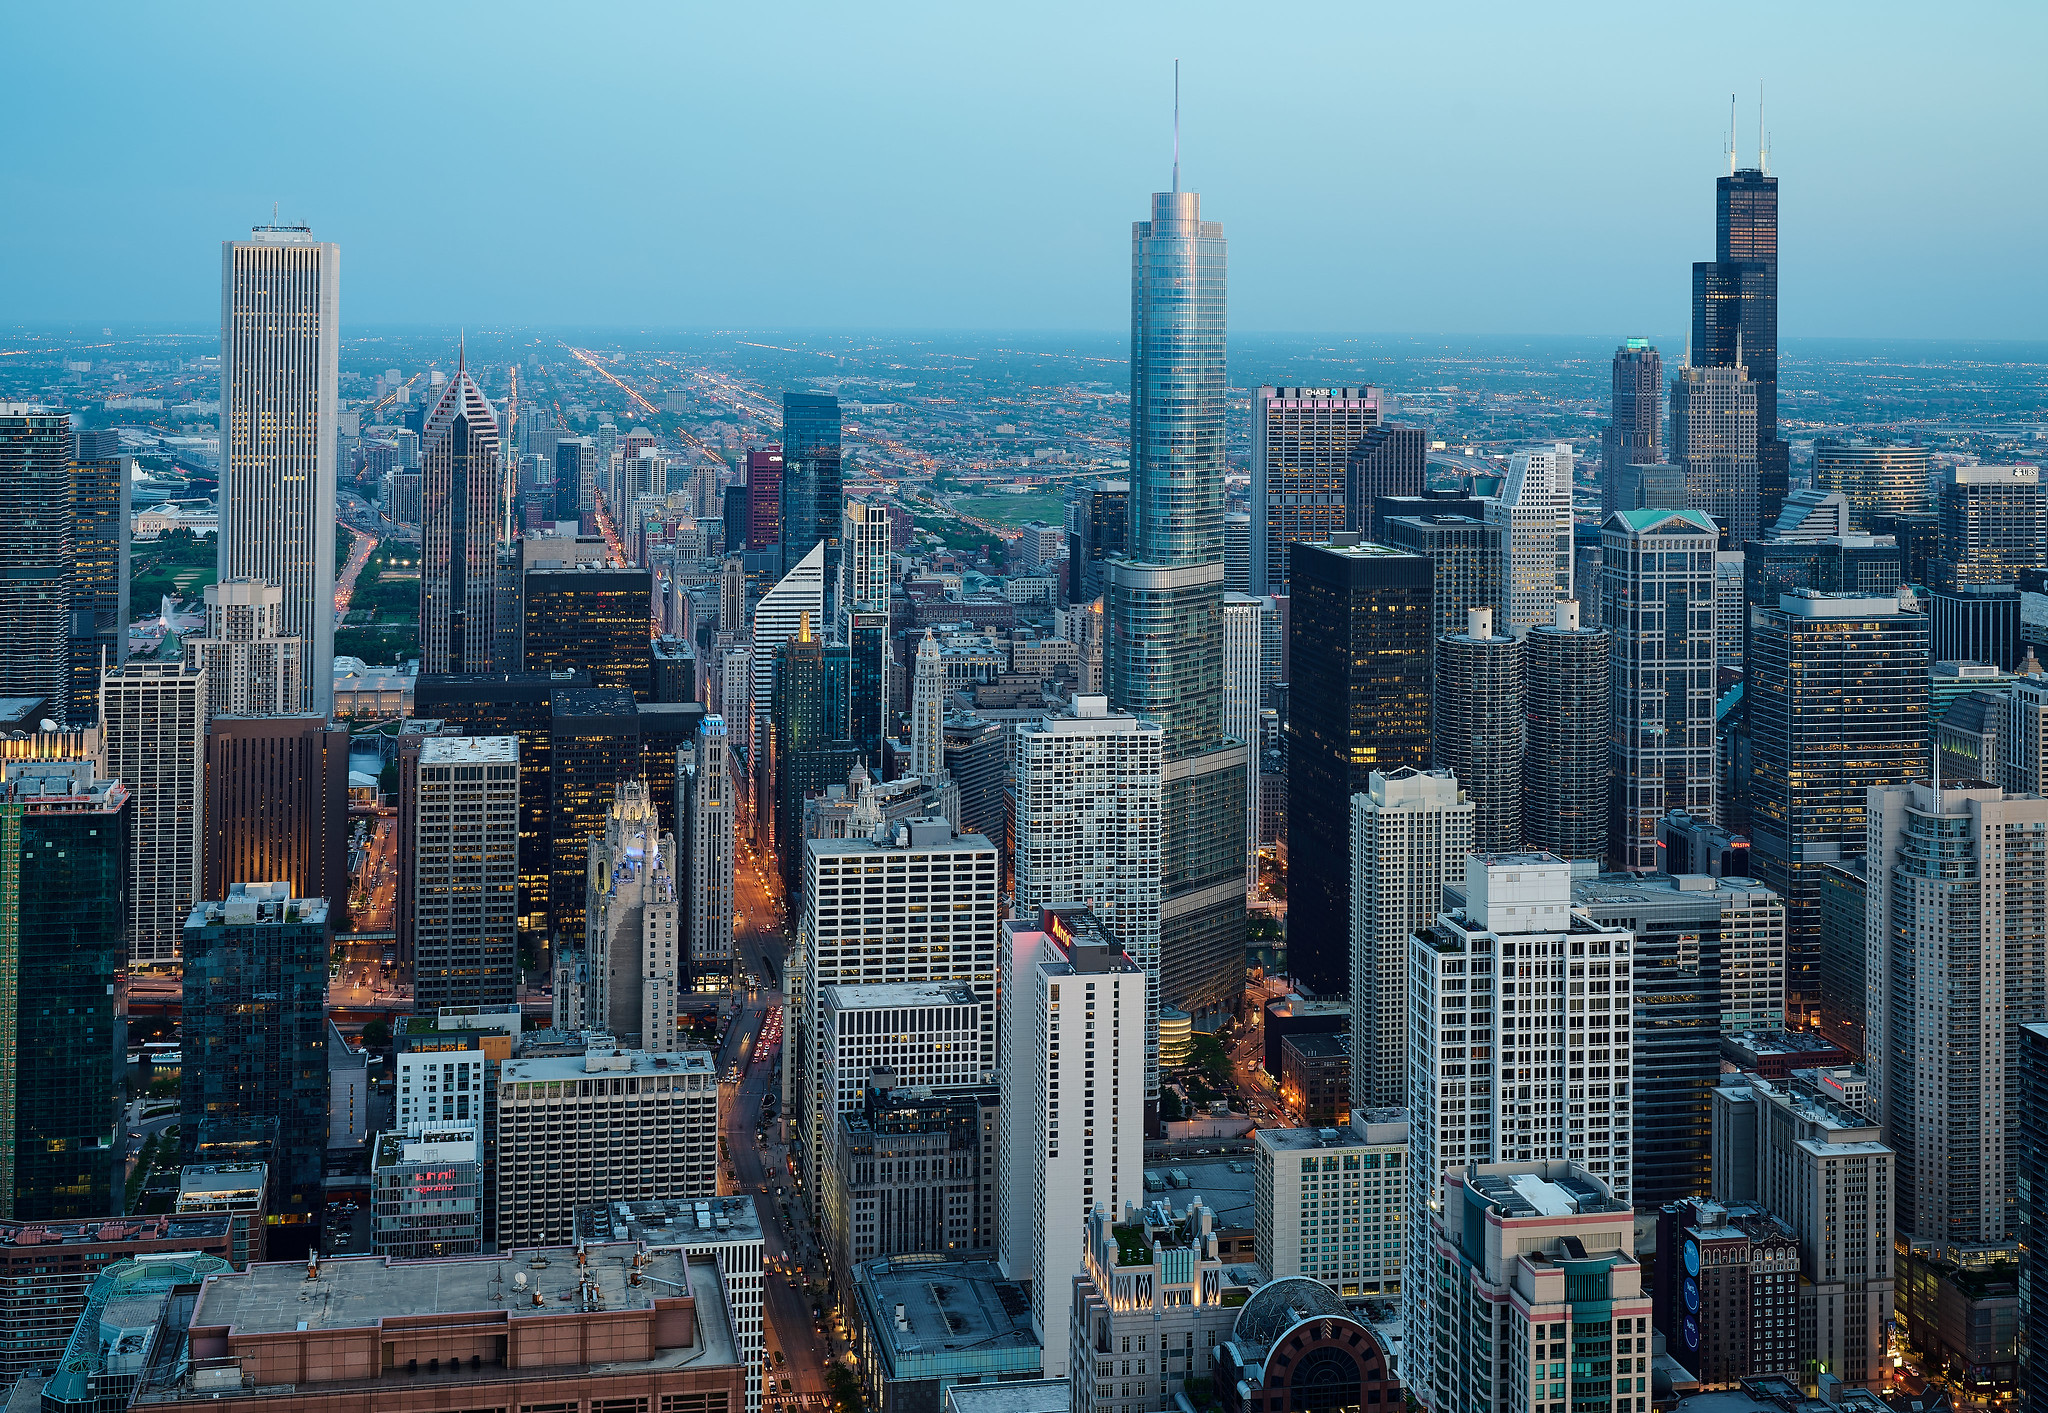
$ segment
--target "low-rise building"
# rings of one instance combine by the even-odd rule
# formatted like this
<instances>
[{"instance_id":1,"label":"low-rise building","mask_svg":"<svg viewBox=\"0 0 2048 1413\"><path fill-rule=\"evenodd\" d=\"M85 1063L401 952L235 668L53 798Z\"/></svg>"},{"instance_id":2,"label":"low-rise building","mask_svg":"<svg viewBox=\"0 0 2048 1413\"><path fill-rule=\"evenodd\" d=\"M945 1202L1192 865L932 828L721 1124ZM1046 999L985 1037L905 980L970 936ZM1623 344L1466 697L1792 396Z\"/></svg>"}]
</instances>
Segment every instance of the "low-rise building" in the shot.
<instances>
[{"instance_id":1,"label":"low-rise building","mask_svg":"<svg viewBox=\"0 0 2048 1413\"><path fill-rule=\"evenodd\" d=\"M719 1083L710 1051L658 1053L617 1049L606 1037L590 1037L583 1054L512 1059L500 1066L497 1102L497 1240L500 1248L571 1239L575 1208L595 1202L692 1200L716 1195Z\"/></svg>"},{"instance_id":2,"label":"low-rise building","mask_svg":"<svg viewBox=\"0 0 2048 1413\"><path fill-rule=\"evenodd\" d=\"M181 1214L50 1223L0 1222L0 1380L11 1383L25 1373L54 1371L99 1275L117 1265L140 1257L159 1258L172 1253L188 1253L227 1262L233 1247L230 1220L225 1216Z\"/></svg>"},{"instance_id":3,"label":"low-rise building","mask_svg":"<svg viewBox=\"0 0 2048 1413\"><path fill-rule=\"evenodd\" d=\"M1081 1272L1074 1274L1068 1369L1074 1413L1164 1413L1175 1408L1185 1380L1209 1378L1217 1371L1219 1347L1261 1276L1255 1266L1226 1264L1218 1251L1210 1212L1196 1201L1178 1211L1163 1198L1144 1207L1128 1201L1119 1222L1100 1205L1086 1219Z\"/></svg>"},{"instance_id":4,"label":"low-rise building","mask_svg":"<svg viewBox=\"0 0 2048 1413\"><path fill-rule=\"evenodd\" d=\"M1304 1126L1315 1128L1346 1126L1350 1115L1351 1039L1349 1032L1331 1033L1312 1032L1283 1038L1281 1052L1280 1096L1283 1104L1295 1114Z\"/></svg>"},{"instance_id":5,"label":"low-rise building","mask_svg":"<svg viewBox=\"0 0 2048 1413\"><path fill-rule=\"evenodd\" d=\"M187 1165L181 1169L177 1213L185 1217L220 1216L228 1221L231 1240L227 1258L238 1268L266 1259L269 1164L259 1161L220 1161Z\"/></svg>"},{"instance_id":6,"label":"low-rise building","mask_svg":"<svg viewBox=\"0 0 2048 1413\"><path fill-rule=\"evenodd\" d=\"M1772 1030L1728 1034L1721 1042L1721 1056L1738 1069L1772 1080L1787 1080L1793 1071L1849 1065L1856 1057L1816 1032Z\"/></svg>"},{"instance_id":7,"label":"low-rise building","mask_svg":"<svg viewBox=\"0 0 2048 1413\"><path fill-rule=\"evenodd\" d=\"M1052 1379L1026 1379L987 1384L956 1384L946 1388L941 1413L1068 1413L1070 1404L1069 1381L1063 1377Z\"/></svg>"},{"instance_id":8,"label":"low-rise building","mask_svg":"<svg viewBox=\"0 0 2048 1413\"><path fill-rule=\"evenodd\" d=\"M822 1168L826 1185L821 1204L825 1243L836 1271L850 1271L856 1264L881 1256L939 1252L955 1258L994 1254L999 1092L993 1085L943 1091L897 1085L893 1070L872 1072L861 1109L837 1116L831 1161Z\"/></svg>"},{"instance_id":9,"label":"low-rise building","mask_svg":"<svg viewBox=\"0 0 2048 1413\"><path fill-rule=\"evenodd\" d=\"M883 1257L856 1266L850 1274L856 1311L855 1340L866 1407L874 1413L932 1413L953 1385L1040 1379L1044 1353L1032 1329L1029 1301L1022 1286L1005 1278L992 1260L957 1261L934 1255Z\"/></svg>"},{"instance_id":10,"label":"low-rise building","mask_svg":"<svg viewBox=\"0 0 2048 1413\"><path fill-rule=\"evenodd\" d=\"M1220 1345L1213 1382L1223 1413L1263 1413L1267 1410L1391 1407L1404 1401L1390 1357L1368 1325L1323 1283L1303 1277L1274 1280L1259 1288L1238 1311L1228 1339Z\"/></svg>"},{"instance_id":11,"label":"low-rise building","mask_svg":"<svg viewBox=\"0 0 2048 1413\"><path fill-rule=\"evenodd\" d=\"M373 1253L406 1260L477 1254L483 1249L483 1173L477 1127L467 1125L446 1130L427 1129L416 1133L386 1132L378 1136L371 1160Z\"/></svg>"},{"instance_id":12,"label":"low-rise building","mask_svg":"<svg viewBox=\"0 0 2048 1413\"><path fill-rule=\"evenodd\" d=\"M1255 1132L1256 1254L1259 1266L1274 1281L1307 1276L1342 1296L1393 1296L1401 1291L1408 1125L1403 1109L1363 1110L1344 1128L1267 1129Z\"/></svg>"},{"instance_id":13,"label":"low-rise building","mask_svg":"<svg viewBox=\"0 0 2048 1413\"><path fill-rule=\"evenodd\" d=\"M187 1253L113 1262L96 1276L65 1344L56 1372L43 1386L40 1402L43 1413L117 1413L149 1398L152 1369L162 1359L184 1354L178 1318L190 1310L190 1300L179 1298L185 1290L232 1270L220 1257Z\"/></svg>"},{"instance_id":14,"label":"low-rise building","mask_svg":"<svg viewBox=\"0 0 2048 1413\"><path fill-rule=\"evenodd\" d=\"M1787 1224L1759 1206L1698 1201L1667 1204L1658 1216L1657 1251L1673 1255L1656 1266L1653 1295L1655 1327L1665 1334L1667 1351L1706 1389L1735 1387L1747 1379L1775 1375L1799 1378L1799 1256L1796 1238Z\"/></svg>"}]
</instances>

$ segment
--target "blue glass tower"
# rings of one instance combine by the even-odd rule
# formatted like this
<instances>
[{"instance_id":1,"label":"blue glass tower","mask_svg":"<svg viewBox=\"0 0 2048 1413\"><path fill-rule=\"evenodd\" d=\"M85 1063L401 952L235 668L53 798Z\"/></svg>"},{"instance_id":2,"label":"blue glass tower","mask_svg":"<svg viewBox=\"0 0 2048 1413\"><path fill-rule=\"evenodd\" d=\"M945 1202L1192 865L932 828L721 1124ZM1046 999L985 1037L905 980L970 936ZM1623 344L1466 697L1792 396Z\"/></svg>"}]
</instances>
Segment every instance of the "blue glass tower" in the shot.
<instances>
[{"instance_id":1,"label":"blue glass tower","mask_svg":"<svg viewBox=\"0 0 2048 1413\"><path fill-rule=\"evenodd\" d=\"M1131 459L1128 550L1109 564L1106 610L1108 691L1115 705L1166 728L1161 959L1152 997L1190 1012L1232 1002L1243 986L1245 744L1223 736L1222 727L1227 246L1220 223L1201 220L1199 195L1179 190L1154 193L1151 220L1134 223L1132 248Z\"/></svg>"}]
</instances>

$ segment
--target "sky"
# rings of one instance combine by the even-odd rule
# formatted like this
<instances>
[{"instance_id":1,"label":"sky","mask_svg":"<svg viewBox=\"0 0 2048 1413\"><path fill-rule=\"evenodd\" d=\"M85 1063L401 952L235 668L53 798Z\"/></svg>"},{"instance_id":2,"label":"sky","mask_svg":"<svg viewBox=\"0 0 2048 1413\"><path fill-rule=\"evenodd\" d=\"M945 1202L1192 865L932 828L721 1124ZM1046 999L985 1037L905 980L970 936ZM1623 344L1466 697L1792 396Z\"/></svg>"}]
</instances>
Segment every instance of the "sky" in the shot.
<instances>
[{"instance_id":1,"label":"sky","mask_svg":"<svg viewBox=\"0 0 2048 1413\"><path fill-rule=\"evenodd\" d=\"M1731 92L1744 166L1755 161L1759 83L1781 192L1781 326L1786 337L2032 338L2048 327L2048 82L2048 7L2038 3L1564 4L805 4L162 4L25 1L10 8L8 81L0 90L7 205L0 223L0 323L218 321L218 243L279 212L341 243L343 323L713 329L1120 329L1128 327L1129 225L1170 181L1174 59L1182 60L1181 177L1229 237L1232 330L1610 335L1686 326L1690 262L1713 257L1713 179L1724 170Z\"/></svg>"}]
</instances>

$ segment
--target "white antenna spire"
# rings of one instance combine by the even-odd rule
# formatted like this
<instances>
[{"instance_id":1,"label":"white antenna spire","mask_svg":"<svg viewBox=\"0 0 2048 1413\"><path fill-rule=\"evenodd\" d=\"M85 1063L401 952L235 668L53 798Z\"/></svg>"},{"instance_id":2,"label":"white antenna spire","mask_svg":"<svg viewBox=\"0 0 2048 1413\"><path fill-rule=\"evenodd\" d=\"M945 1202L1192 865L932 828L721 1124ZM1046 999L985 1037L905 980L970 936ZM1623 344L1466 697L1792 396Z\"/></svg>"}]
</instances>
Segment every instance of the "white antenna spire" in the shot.
<instances>
[{"instance_id":1,"label":"white antenna spire","mask_svg":"<svg viewBox=\"0 0 2048 1413\"><path fill-rule=\"evenodd\" d=\"M1731 92L1731 117L1729 141L1727 150L1729 162L1729 175L1733 177L1737 168L1737 140L1736 95Z\"/></svg>"},{"instance_id":2,"label":"white antenna spire","mask_svg":"<svg viewBox=\"0 0 2048 1413\"><path fill-rule=\"evenodd\" d=\"M1179 101L1180 95L1180 60L1176 57L1174 65L1174 136L1172 182L1172 191L1177 194L1180 189L1179 166L1180 131Z\"/></svg>"},{"instance_id":3,"label":"white antenna spire","mask_svg":"<svg viewBox=\"0 0 2048 1413\"><path fill-rule=\"evenodd\" d=\"M1768 136L1764 128L1764 83L1759 80L1759 117L1758 130L1759 152L1759 170L1761 174L1768 175Z\"/></svg>"}]
</instances>

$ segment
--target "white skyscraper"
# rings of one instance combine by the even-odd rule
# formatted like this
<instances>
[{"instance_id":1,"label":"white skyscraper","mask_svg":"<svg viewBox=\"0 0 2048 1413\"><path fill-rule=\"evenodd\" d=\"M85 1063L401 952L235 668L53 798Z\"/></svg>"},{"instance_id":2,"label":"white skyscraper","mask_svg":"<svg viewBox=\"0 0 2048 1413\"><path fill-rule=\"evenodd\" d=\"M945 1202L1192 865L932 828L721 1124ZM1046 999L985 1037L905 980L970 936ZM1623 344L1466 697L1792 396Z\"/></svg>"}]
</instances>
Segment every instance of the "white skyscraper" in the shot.
<instances>
[{"instance_id":1,"label":"white skyscraper","mask_svg":"<svg viewBox=\"0 0 2048 1413\"><path fill-rule=\"evenodd\" d=\"M119 779L130 792L129 942L131 963L144 967L177 961L186 920L198 902L202 862L206 675L180 663L132 662L102 673L101 728L105 778Z\"/></svg>"},{"instance_id":2,"label":"white skyscraper","mask_svg":"<svg viewBox=\"0 0 2048 1413\"><path fill-rule=\"evenodd\" d=\"M695 743L679 750L677 815L683 869L690 875L684 941L695 988L702 990L717 976L727 985L732 983L735 849L734 812L727 734L723 718L712 714L701 723Z\"/></svg>"},{"instance_id":3,"label":"white skyscraper","mask_svg":"<svg viewBox=\"0 0 2048 1413\"><path fill-rule=\"evenodd\" d=\"M1460 1218L1445 1205L1444 1178L1469 1164L1570 1162L1589 1171L1627 1211L1632 1185L1632 931L1601 925L1571 906L1571 864L1551 854L1526 852L1471 856L1466 865L1465 908L1444 914L1409 940L1408 1097L1410 1151L1406 1269L1419 1279L1437 1267L1431 1226L1456 1234ZM1438 1316L1432 1300L1409 1301L1408 1349L1434 1349ZM1413 1361L1402 1373L1427 1380L1427 1361Z\"/></svg>"},{"instance_id":4,"label":"white skyscraper","mask_svg":"<svg viewBox=\"0 0 2048 1413\"><path fill-rule=\"evenodd\" d=\"M1896 1208L1898 1234L1910 1242L1968 1246L2011 1241L2017 1177L2019 1026L2048 1019L2048 876L2041 861L2048 848L2048 799L1988 787L1941 788L1915 783L1869 789L1867 814L1866 1029L1871 1111L1899 1155Z\"/></svg>"},{"instance_id":5,"label":"white skyscraper","mask_svg":"<svg viewBox=\"0 0 2048 1413\"><path fill-rule=\"evenodd\" d=\"M218 580L257 579L283 590L278 632L303 642L304 691L295 710L327 712L332 702L334 556L338 403L338 245L316 241L306 226L270 226L253 228L249 240L222 242L222 283Z\"/></svg>"},{"instance_id":6,"label":"white skyscraper","mask_svg":"<svg viewBox=\"0 0 2048 1413\"><path fill-rule=\"evenodd\" d=\"M751 640L751 683L752 731L749 741L749 768L760 779L773 703L777 650L784 641L796 637L807 618L815 634L824 622L824 548L821 540L774 586L763 594L754 609ZM737 720L729 700L724 705L728 721Z\"/></svg>"},{"instance_id":7,"label":"white skyscraper","mask_svg":"<svg viewBox=\"0 0 2048 1413\"><path fill-rule=\"evenodd\" d=\"M421 745L409 790L401 794L400 867L412 870L409 917L400 917L401 937L409 927L418 1005L430 1011L444 1005L494 1005L515 1001L519 979L518 954L519 741L516 736L460 737L431 737Z\"/></svg>"},{"instance_id":8,"label":"white skyscraper","mask_svg":"<svg viewBox=\"0 0 2048 1413\"><path fill-rule=\"evenodd\" d=\"M1501 497L1488 505L1488 519L1501 527L1503 574L1501 593L1501 628L1508 636L1519 637L1532 625L1552 622L1554 602L1573 597L1573 532L1572 487L1574 459L1570 444L1560 443L1550 448L1516 452L1511 459Z\"/></svg>"},{"instance_id":9,"label":"white skyscraper","mask_svg":"<svg viewBox=\"0 0 2048 1413\"><path fill-rule=\"evenodd\" d=\"M644 782L630 778L619 783L603 836L592 836L588 844L587 920L584 936L589 984L587 1025L641 1048L658 1049L673 1042L681 983L688 962L680 937L681 912L676 887L676 847L673 835L662 831Z\"/></svg>"},{"instance_id":10,"label":"white skyscraper","mask_svg":"<svg viewBox=\"0 0 2048 1413\"><path fill-rule=\"evenodd\" d=\"M1226 591L1223 604L1224 678L1221 710L1223 734L1248 744L1246 780L1246 896L1257 893L1260 775L1261 757L1259 725L1264 693L1263 654L1264 622L1271 600Z\"/></svg>"},{"instance_id":11,"label":"white skyscraper","mask_svg":"<svg viewBox=\"0 0 2048 1413\"><path fill-rule=\"evenodd\" d=\"M891 530L887 507L849 498L843 510L838 608L842 638L851 613L861 610L887 611L890 585Z\"/></svg>"},{"instance_id":12,"label":"white skyscraper","mask_svg":"<svg viewBox=\"0 0 2048 1413\"><path fill-rule=\"evenodd\" d=\"M999 890L997 848L980 835L958 835L945 818L920 818L878 827L876 837L805 840L804 882L797 934L786 968L789 995L783 1062L787 1115L803 1142L804 1194L815 1205L820 1191L817 1168L826 1154L822 995L827 986L882 983L957 982L971 987L983 1005L981 1060L984 1071L994 1072Z\"/></svg>"},{"instance_id":13,"label":"white skyscraper","mask_svg":"<svg viewBox=\"0 0 2048 1413\"><path fill-rule=\"evenodd\" d=\"M208 623L205 637L188 637L183 642L185 663L207 675L208 717L297 714L303 688L303 642L295 636L281 636L282 590L258 580L234 580L206 586L203 591Z\"/></svg>"},{"instance_id":14,"label":"white skyscraper","mask_svg":"<svg viewBox=\"0 0 2048 1413\"><path fill-rule=\"evenodd\" d=\"M909 773L927 780L934 780L944 773L944 704L950 689L946 664L933 634L928 629L917 650L912 683L910 738L911 757Z\"/></svg>"},{"instance_id":15,"label":"white skyscraper","mask_svg":"<svg viewBox=\"0 0 2048 1413\"><path fill-rule=\"evenodd\" d=\"M1352 1036L1351 1105L1353 1112L1407 1103L1407 959L1409 938L1443 911L1445 884L1462 886L1472 840L1474 805L1449 771L1402 768L1389 773L1372 772L1368 790L1352 797L1351 1032Z\"/></svg>"},{"instance_id":16,"label":"white skyscraper","mask_svg":"<svg viewBox=\"0 0 2048 1413\"><path fill-rule=\"evenodd\" d=\"M1109 711L1106 697L1077 694L1068 712L1021 724L1015 731L1015 906L1021 917L1035 917L1039 908L1076 904L1090 907L1106 933L1145 970L1147 981L1147 1097L1156 1097L1160 943L1163 728L1125 713Z\"/></svg>"},{"instance_id":17,"label":"white skyscraper","mask_svg":"<svg viewBox=\"0 0 2048 1413\"><path fill-rule=\"evenodd\" d=\"M1031 1284L1033 1324L1042 1342L1046 1371L1067 1369L1073 1276L1083 1265L1083 1221L1097 1206L1120 1215L1126 1201L1144 1201L1143 1168L1146 979L1142 967L1081 918L1078 930L1062 918L1065 939L1038 928L1038 917L1003 923L1004 989L999 1146L1002 1180L998 1185L997 1231L1001 1268L1010 1279Z\"/></svg>"}]
</instances>

